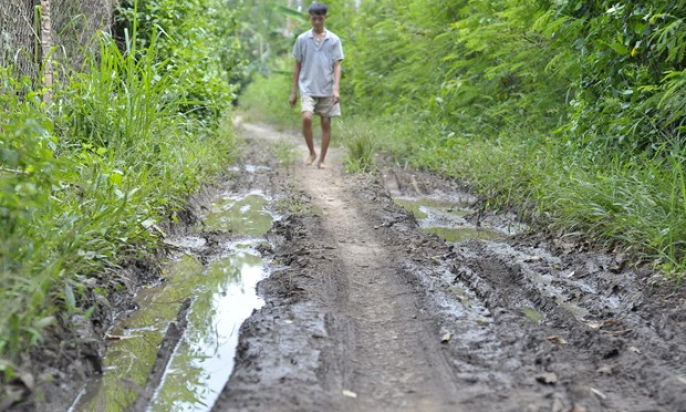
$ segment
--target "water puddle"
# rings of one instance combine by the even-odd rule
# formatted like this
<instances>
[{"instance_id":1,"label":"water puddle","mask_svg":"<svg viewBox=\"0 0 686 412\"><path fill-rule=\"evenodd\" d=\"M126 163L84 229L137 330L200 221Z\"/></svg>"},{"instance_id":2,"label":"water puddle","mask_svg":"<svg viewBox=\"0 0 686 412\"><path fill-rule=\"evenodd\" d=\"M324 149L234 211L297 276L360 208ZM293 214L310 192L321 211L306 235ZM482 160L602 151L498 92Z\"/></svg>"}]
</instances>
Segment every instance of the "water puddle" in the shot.
<instances>
[{"instance_id":1,"label":"water puddle","mask_svg":"<svg viewBox=\"0 0 686 412\"><path fill-rule=\"evenodd\" d=\"M470 239L489 240L495 240L503 238L505 236L498 232L492 230L468 227L459 228L443 227L429 227L424 229L426 232L435 234L448 242L456 243Z\"/></svg>"},{"instance_id":2,"label":"water puddle","mask_svg":"<svg viewBox=\"0 0 686 412\"><path fill-rule=\"evenodd\" d=\"M520 308L520 309L525 316L530 320L535 323L537 323L544 319L544 315L532 307L524 306Z\"/></svg>"},{"instance_id":3,"label":"water puddle","mask_svg":"<svg viewBox=\"0 0 686 412\"><path fill-rule=\"evenodd\" d=\"M427 232L435 234L448 242L456 243L469 239L492 240L502 239L510 233L506 230L500 230L494 227L477 227L466 218L476 212L469 208L471 204L468 199L456 196L454 197L423 197L419 198L403 197L394 197L394 202L412 213L418 221L421 228Z\"/></svg>"},{"instance_id":4,"label":"water puddle","mask_svg":"<svg viewBox=\"0 0 686 412\"><path fill-rule=\"evenodd\" d=\"M268 266L256 249L275 218L268 210L269 198L259 193L254 192L243 196L223 195L218 198L204 218L205 225L201 230L226 232L226 238L214 249L205 249L207 241L202 235L175 238L167 240L168 244L187 251L165 263L163 270L163 280L156 286L140 290L135 298L136 310L123 314L107 334L110 340L105 358L105 372L103 376L90 382L69 411L78 412L123 411L132 406L145 386L158 354L158 350L169 324L175 321L183 302L188 298L193 299L187 314L187 326L173 354L148 411L207 411L211 409L233 370L239 327L264 302L257 296L256 284L269 275Z\"/></svg>"},{"instance_id":5,"label":"water puddle","mask_svg":"<svg viewBox=\"0 0 686 412\"><path fill-rule=\"evenodd\" d=\"M234 172L246 172L252 174L258 174L265 173L271 170L268 166L258 165L246 164L241 166L233 166L228 170Z\"/></svg>"},{"instance_id":6,"label":"water puddle","mask_svg":"<svg viewBox=\"0 0 686 412\"><path fill-rule=\"evenodd\" d=\"M267 270L258 252L251 250L236 250L229 256L220 258L210 263L204 272L203 286L198 291L188 316L188 327L172 359L163 379L162 384L155 395L150 411L198 411L209 410L221 392L233 369L235 349L238 343L238 330L243 321L255 310L263 305L263 301L255 293L257 283L266 277Z\"/></svg>"},{"instance_id":7,"label":"water puddle","mask_svg":"<svg viewBox=\"0 0 686 412\"><path fill-rule=\"evenodd\" d=\"M212 207L209 213L203 216L204 226L204 230L211 231L231 232L239 235L248 236L260 236L267 232L271 226L273 221L273 217L266 209L269 199L259 192L254 192L244 196L235 196L230 194L222 195Z\"/></svg>"}]
</instances>

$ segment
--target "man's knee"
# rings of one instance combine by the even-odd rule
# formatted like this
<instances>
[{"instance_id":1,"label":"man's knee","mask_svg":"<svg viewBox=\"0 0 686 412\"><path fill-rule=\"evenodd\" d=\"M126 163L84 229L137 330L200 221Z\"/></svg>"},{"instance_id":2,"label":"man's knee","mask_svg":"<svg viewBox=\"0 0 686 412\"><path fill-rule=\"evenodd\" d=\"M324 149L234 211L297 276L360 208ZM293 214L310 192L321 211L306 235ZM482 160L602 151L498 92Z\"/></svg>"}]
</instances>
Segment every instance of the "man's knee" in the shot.
<instances>
[{"instance_id":1,"label":"man's knee","mask_svg":"<svg viewBox=\"0 0 686 412\"><path fill-rule=\"evenodd\" d=\"M313 113L311 112L302 112L302 116L303 122L307 123L311 123L313 118Z\"/></svg>"},{"instance_id":2,"label":"man's knee","mask_svg":"<svg viewBox=\"0 0 686 412\"><path fill-rule=\"evenodd\" d=\"M331 125L331 118L329 117L322 116L321 118L321 122L322 128L326 130L330 129Z\"/></svg>"}]
</instances>

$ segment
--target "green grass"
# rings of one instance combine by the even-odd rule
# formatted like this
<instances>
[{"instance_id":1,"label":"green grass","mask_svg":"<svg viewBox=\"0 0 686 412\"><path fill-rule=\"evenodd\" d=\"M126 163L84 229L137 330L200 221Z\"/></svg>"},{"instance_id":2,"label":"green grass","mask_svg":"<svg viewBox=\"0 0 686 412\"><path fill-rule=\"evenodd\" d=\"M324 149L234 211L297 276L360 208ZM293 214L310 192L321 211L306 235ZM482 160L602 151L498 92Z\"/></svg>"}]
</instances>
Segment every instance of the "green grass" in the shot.
<instances>
[{"instance_id":1,"label":"green grass","mask_svg":"<svg viewBox=\"0 0 686 412\"><path fill-rule=\"evenodd\" d=\"M359 127L356 121L346 120L339 126L342 144L345 149L346 153L344 160L345 168L348 172L356 173L365 172L371 172L375 170L375 157L377 146L376 139L373 129Z\"/></svg>"},{"instance_id":2,"label":"green grass","mask_svg":"<svg viewBox=\"0 0 686 412\"><path fill-rule=\"evenodd\" d=\"M300 157L298 150L298 146L293 142L290 139L282 138L274 145L275 154L279 160L280 165L284 167L289 171L291 170L293 166L297 163Z\"/></svg>"},{"instance_id":3,"label":"green grass","mask_svg":"<svg viewBox=\"0 0 686 412\"><path fill-rule=\"evenodd\" d=\"M0 357L16 361L22 353L41 343L46 330L57 324L68 328L72 314L92 315L98 300L120 283L104 269L116 267L124 262L150 256L160 243L160 235L153 225L174 217L174 211L185 206L187 197L229 163L236 152L236 140L229 122L216 127L196 117L180 113L178 96L171 91L183 72L158 69L152 43L148 49L122 54L111 39L102 38L99 58L88 59L89 73L67 73L67 78L56 90L54 107L47 108L42 104L40 94L30 91L30 82L17 82L9 70L0 70L0 145L3 149L0 157L0 308ZM3 365L5 379L11 377L11 369Z\"/></svg>"},{"instance_id":4,"label":"green grass","mask_svg":"<svg viewBox=\"0 0 686 412\"><path fill-rule=\"evenodd\" d=\"M495 140L456 138L442 142L436 137L427 137L411 152L405 154L413 166L430 170L461 181L473 187L487 202L490 207L517 208L522 216L538 229L557 234L573 235L577 238L610 252L627 252L638 261L649 262L680 280L686 265L686 189L682 167L683 149L662 150L652 157L644 156L627 161L597 156L591 159L560 144L559 135L533 139L514 134Z\"/></svg>"}]
</instances>

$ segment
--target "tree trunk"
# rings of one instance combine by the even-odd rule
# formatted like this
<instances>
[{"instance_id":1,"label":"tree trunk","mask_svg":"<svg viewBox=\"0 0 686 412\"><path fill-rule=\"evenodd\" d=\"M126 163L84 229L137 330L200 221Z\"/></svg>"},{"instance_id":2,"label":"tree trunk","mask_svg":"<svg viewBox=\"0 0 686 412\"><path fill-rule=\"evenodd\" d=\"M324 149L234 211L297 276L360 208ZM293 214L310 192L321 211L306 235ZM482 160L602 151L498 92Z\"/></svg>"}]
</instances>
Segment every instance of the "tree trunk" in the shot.
<instances>
[{"instance_id":1,"label":"tree trunk","mask_svg":"<svg viewBox=\"0 0 686 412\"><path fill-rule=\"evenodd\" d=\"M42 100L47 104L51 104L52 98L53 72L51 63L52 35L51 11L50 6L51 0L41 0L41 37L43 85L46 89Z\"/></svg>"}]
</instances>

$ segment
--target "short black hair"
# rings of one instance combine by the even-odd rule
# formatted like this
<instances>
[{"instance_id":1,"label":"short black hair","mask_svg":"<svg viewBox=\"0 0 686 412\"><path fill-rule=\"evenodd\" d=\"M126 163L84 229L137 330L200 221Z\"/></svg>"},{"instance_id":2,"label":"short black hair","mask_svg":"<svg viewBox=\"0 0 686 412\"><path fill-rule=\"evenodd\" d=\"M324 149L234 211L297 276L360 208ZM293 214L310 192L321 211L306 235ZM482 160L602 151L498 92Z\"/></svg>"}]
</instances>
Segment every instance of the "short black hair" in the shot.
<instances>
[{"instance_id":1,"label":"short black hair","mask_svg":"<svg viewBox=\"0 0 686 412\"><path fill-rule=\"evenodd\" d=\"M310 14L319 15L319 16L323 16L327 15L328 9L326 5L326 4L319 2L314 1L316 2L311 3L308 10Z\"/></svg>"}]
</instances>

